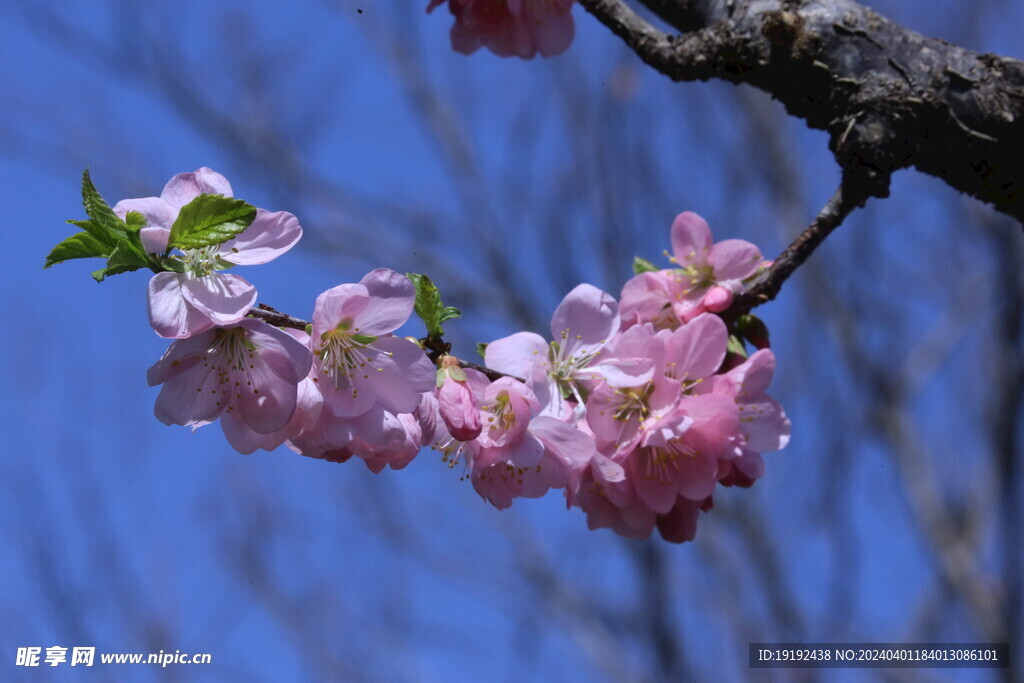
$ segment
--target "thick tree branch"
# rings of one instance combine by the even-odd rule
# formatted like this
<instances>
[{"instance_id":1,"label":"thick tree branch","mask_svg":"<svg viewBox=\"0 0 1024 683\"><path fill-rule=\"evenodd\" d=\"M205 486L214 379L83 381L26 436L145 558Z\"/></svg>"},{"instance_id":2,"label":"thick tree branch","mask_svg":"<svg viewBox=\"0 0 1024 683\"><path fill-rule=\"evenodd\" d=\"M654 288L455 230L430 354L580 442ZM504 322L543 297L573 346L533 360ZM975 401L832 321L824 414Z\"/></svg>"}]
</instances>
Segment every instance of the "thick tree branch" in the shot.
<instances>
[{"instance_id":1,"label":"thick tree branch","mask_svg":"<svg viewBox=\"0 0 1024 683\"><path fill-rule=\"evenodd\" d=\"M686 33L672 37L651 26L621 0L579 0L583 6L622 39L649 65L676 81L720 79L753 85L781 101L790 114L804 119L810 127L829 131L831 150L848 180L862 183L872 196L887 196L889 176L898 169L911 167L944 180L948 185L990 204L1020 221L1024 221L1024 157L1019 142L1024 111L1024 63L1014 59L973 52L936 39L926 38L850 0L642 0L656 13Z\"/></svg>"}]
</instances>

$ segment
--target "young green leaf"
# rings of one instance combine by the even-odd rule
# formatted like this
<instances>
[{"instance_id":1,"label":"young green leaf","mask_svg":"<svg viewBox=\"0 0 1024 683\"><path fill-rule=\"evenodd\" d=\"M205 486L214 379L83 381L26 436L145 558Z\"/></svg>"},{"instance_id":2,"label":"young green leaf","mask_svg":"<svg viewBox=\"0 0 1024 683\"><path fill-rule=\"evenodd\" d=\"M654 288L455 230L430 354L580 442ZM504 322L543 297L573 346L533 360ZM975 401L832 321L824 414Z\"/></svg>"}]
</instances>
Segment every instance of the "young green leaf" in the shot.
<instances>
[{"instance_id":1,"label":"young green leaf","mask_svg":"<svg viewBox=\"0 0 1024 683\"><path fill-rule=\"evenodd\" d=\"M728 339L727 350L730 353L736 354L744 358L748 358L748 353L742 339L736 335L730 335Z\"/></svg>"},{"instance_id":2,"label":"young green leaf","mask_svg":"<svg viewBox=\"0 0 1024 683\"><path fill-rule=\"evenodd\" d=\"M127 225L117 217L93 184L88 169L83 172L82 181L82 191L83 205L89 220L85 221L69 221L85 230L99 241L112 249L127 231Z\"/></svg>"},{"instance_id":3,"label":"young green leaf","mask_svg":"<svg viewBox=\"0 0 1024 683\"><path fill-rule=\"evenodd\" d=\"M767 326L757 317L752 314L746 314L736 319L735 330L758 349L770 347L770 335Z\"/></svg>"},{"instance_id":4,"label":"young green leaf","mask_svg":"<svg viewBox=\"0 0 1024 683\"><path fill-rule=\"evenodd\" d=\"M461 317L461 313L459 309L455 307L448 306L441 309L438 320L439 324L443 324L449 320L459 318Z\"/></svg>"},{"instance_id":5,"label":"young green leaf","mask_svg":"<svg viewBox=\"0 0 1024 683\"><path fill-rule=\"evenodd\" d=\"M109 270L119 267L123 267L130 270L136 270L142 268L146 268L150 266L149 260L147 255L141 254L131 246L127 239L119 242L109 256L107 267Z\"/></svg>"},{"instance_id":6,"label":"young green leaf","mask_svg":"<svg viewBox=\"0 0 1024 683\"><path fill-rule=\"evenodd\" d=\"M54 247L46 258L44 268L48 268L55 264L68 260L80 258L106 257L111 253L112 249L101 242L88 232L80 232L70 236Z\"/></svg>"},{"instance_id":7,"label":"young green leaf","mask_svg":"<svg viewBox=\"0 0 1024 683\"><path fill-rule=\"evenodd\" d=\"M142 213L134 211L128 211L125 217L125 224L129 231L137 232L146 225L147 221L145 217Z\"/></svg>"},{"instance_id":8,"label":"young green leaf","mask_svg":"<svg viewBox=\"0 0 1024 683\"><path fill-rule=\"evenodd\" d=\"M477 353L481 358L485 358L486 350L488 344L483 342L478 342L476 346Z\"/></svg>"},{"instance_id":9,"label":"young green leaf","mask_svg":"<svg viewBox=\"0 0 1024 683\"><path fill-rule=\"evenodd\" d=\"M219 244L231 239L249 227L255 218L257 209L242 200L225 197L221 195L202 194L182 208L171 229L168 246L184 249L190 249Z\"/></svg>"},{"instance_id":10,"label":"young green leaf","mask_svg":"<svg viewBox=\"0 0 1024 683\"><path fill-rule=\"evenodd\" d=\"M439 291L429 277L423 274L407 273L407 277L412 281L416 289L415 312L423 321L427 330L427 336L431 338L441 338L444 333L442 326L444 322L462 316L456 307L444 307Z\"/></svg>"},{"instance_id":11,"label":"young green leaf","mask_svg":"<svg viewBox=\"0 0 1024 683\"><path fill-rule=\"evenodd\" d=\"M635 255L633 263L633 272L638 275L644 272L651 272L656 271L659 269L650 261Z\"/></svg>"}]
</instances>

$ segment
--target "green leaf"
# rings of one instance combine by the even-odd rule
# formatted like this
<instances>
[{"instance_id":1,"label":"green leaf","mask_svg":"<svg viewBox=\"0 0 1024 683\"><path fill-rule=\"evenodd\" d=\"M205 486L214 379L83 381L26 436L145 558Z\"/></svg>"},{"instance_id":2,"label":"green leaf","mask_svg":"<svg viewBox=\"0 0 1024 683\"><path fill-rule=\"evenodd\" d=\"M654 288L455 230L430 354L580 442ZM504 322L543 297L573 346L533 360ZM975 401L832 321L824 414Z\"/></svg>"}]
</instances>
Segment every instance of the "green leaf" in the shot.
<instances>
[{"instance_id":1,"label":"green leaf","mask_svg":"<svg viewBox=\"0 0 1024 683\"><path fill-rule=\"evenodd\" d=\"M133 249L127 239L119 242L109 257L107 266L108 270L121 267L131 270L135 270L149 267L149 260L147 255L141 254L135 249Z\"/></svg>"},{"instance_id":2,"label":"green leaf","mask_svg":"<svg viewBox=\"0 0 1024 683\"><path fill-rule=\"evenodd\" d=\"M736 329L741 335L758 348L767 348L770 344L770 336L766 325L757 317L751 314L745 314L737 319L735 325Z\"/></svg>"},{"instance_id":3,"label":"green leaf","mask_svg":"<svg viewBox=\"0 0 1024 683\"><path fill-rule=\"evenodd\" d=\"M635 256L633 263L633 270L636 275L646 272L651 272L659 270L654 264L649 261L638 256Z\"/></svg>"},{"instance_id":4,"label":"green leaf","mask_svg":"<svg viewBox=\"0 0 1024 683\"><path fill-rule=\"evenodd\" d=\"M91 234L87 232L80 232L70 236L54 247L46 258L44 268L48 268L55 264L68 260L80 258L107 257L111 251L109 247L102 243Z\"/></svg>"},{"instance_id":5,"label":"green leaf","mask_svg":"<svg viewBox=\"0 0 1024 683\"><path fill-rule=\"evenodd\" d=\"M82 228L102 243L108 245L112 249L127 231L127 226L114 213L95 187L91 179L88 169L83 172L82 181L82 192L83 204L89 221L70 221Z\"/></svg>"},{"instance_id":6,"label":"green leaf","mask_svg":"<svg viewBox=\"0 0 1024 683\"><path fill-rule=\"evenodd\" d=\"M440 311L438 323L442 324L452 319L460 318L461 314L460 310L454 307L448 306L450 307L445 307Z\"/></svg>"},{"instance_id":7,"label":"green leaf","mask_svg":"<svg viewBox=\"0 0 1024 683\"><path fill-rule=\"evenodd\" d=\"M740 337L736 335L730 335L728 340L727 351L730 353L736 354L744 358L748 358L748 354L744 344Z\"/></svg>"},{"instance_id":8,"label":"green leaf","mask_svg":"<svg viewBox=\"0 0 1024 683\"><path fill-rule=\"evenodd\" d=\"M107 277L150 267L149 254L141 253L125 239L118 243L109 257L106 267L93 272L92 276L97 282L101 282Z\"/></svg>"},{"instance_id":9,"label":"green leaf","mask_svg":"<svg viewBox=\"0 0 1024 683\"><path fill-rule=\"evenodd\" d=\"M126 213L125 224L129 231L137 232L146 225L147 221L145 217L142 213L134 211L130 211Z\"/></svg>"},{"instance_id":10,"label":"green leaf","mask_svg":"<svg viewBox=\"0 0 1024 683\"><path fill-rule=\"evenodd\" d=\"M241 200L218 195L202 194L182 208L171 229L168 246L184 249L190 249L220 244L234 237L250 226L256 215L256 208Z\"/></svg>"},{"instance_id":11,"label":"green leaf","mask_svg":"<svg viewBox=\"0 0 1024 683\"><path fill-rule=\"evenodd\" d=\"M376 341L378 337L369 335L357 334L352 334L351 336L353 340L360 344L367 345L372 343Z\"/></svg>"},{"instance_id":12,"label":"green leaf","mask_svg":"<svg viewBox=\"0 0 1024 683\"><path fill-rule=\"evenodd\" d=\"M488 343L478 342L476 346L477 353L481 358L485 358L486 349L488 345Z\"/></svg>"},{"instance_id":13,"label":"green leaf","mask_svg":"<svg viewBox=\"0 0 1024 683\"><path fill-rule=\"evenodd\" d=\"M407 273L407 277L413 282L416 290L415 312L425 324L428 338L441 338L444 333L442 325L446 321L460 317L461 313L456 307L444 307L439 291L429 277L423 274Z\"/></svg>"}]
</instances>

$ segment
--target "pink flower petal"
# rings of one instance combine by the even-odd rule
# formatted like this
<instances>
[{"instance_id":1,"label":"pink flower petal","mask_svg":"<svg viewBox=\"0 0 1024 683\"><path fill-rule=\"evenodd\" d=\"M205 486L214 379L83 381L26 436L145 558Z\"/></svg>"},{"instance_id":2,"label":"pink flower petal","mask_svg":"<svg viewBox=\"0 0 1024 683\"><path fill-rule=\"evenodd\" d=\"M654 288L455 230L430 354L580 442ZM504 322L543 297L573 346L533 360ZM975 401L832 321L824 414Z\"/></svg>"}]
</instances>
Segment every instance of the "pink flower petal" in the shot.
<instances>
[{"instance_id":1,"label":"pink flower petal","mask_svg":"<svg viewBox=\"0 0 1024 683\"><path fill-rule=\"evenodd\" d=\"M759 452L768 452L780 450L789 443L791 424L782 407L778 402L765 394L759 394L755 399L739 403L741 430L746 440L744 445L751 450Z\"/></svg>"},{"instance_id":2,"label":"pink flower petal","mask_svg":"<svg viewBox=\"0 0 1024 683\"><path fill-rule=\"evenodd\" d=\"M375 368L368 369L369 380L375 388L376 399L385 409L395 413L411 413L419 406L422 393L429 391L434 386L435 372L434 367L424 352L417 344L400 337L381 337L369 347L378 354L374 361Z\"/></svg>"},{"instance_id":3,"label":"pink flower petal","mask_svg":"<svg viewBox=\"0 0 1024 683\"><path fill-rule=\"evenodd\" d=\"M257 294L256 288L241 277L227 273L213 273L203 277L185 280L181 286L181 294L185 301L218 325L229 325L240 321L256 302Z\"/></svg>"},{"instance_id":4,"label":"pink flower petal","mask_svg":"<svg viewBox=\"0 0 1024 683\"><path fill-rule=\"evenodd\" d=\"M712 246L712 234L707 222L700 216L692 212L683 212L676 217L671 228L671 239L675 258L681 267L685 267L689 265L698 265L704 263Z\"/></svg>"},{"instance_id":5,"label":"pink flower petal","mask_svg":"<svg viewBox=\"0 0 1024 683\"><path fill-rule=\"evenodd\" d=\"M533 419L529 428L529 432L542 441L550 457L560 460L567 468L576 469L585 467L596 453L593 440L580 430L554 418L541 416Z\"/></svg>"},{"instance_id":6,"label":"pink flower petal","mask_svg":"<svg viewBox=\"0 0 1024 683\"><path fill-rule=\"evenodd\" d=\"M220 416L220 421L223 432L228 442L235 450L244 455L248 455L259 449L271 451L279 447L288 438L288 431L283 429L269 434L261 434L251 429L236 412L225 413Z\"/></svg>"},{"instance_id":7,"label":"pink flower petal","mask_svg":"<svg viewBox=\"0 0 1024 683\"><path fill-rule=\"evenodd\" d=\"M471 388L466 382L461 382L448 376L437 392L437 399L441 416L451 436L460 441L469 441L478 437L482 429L481 414Z\"/></svg>"},{"instance_id":8,"label":"pink flower petal","mask_svg":"<svg viewBox=\"0 0 1024 683\"><path fill-rule=\"evenodd\" d=\"M648 358L610 358L587 368L579 374L584 377L592 377L602 379L613 387L628 387L642 385L653 378L655 369L653 360Z\"/></svg>"},{"instance_id":9,"label":"pink flower petal","mask_svg":"<svg viewBox=\"0 0 1024 683\"><path fill-rule=\"evenodd\" d=\"M263 264L273 260L293 247L302 236L303 232L296 217L288 212L269 212L259 209L253 223L236 237L221 244L219 253L222 259L240 265L254 265Z\"/></svg>"},{"instance_id":10,"label":"pink flower petal","mask_svg":"<svg viewBox=\"0 0 1024 683\"><path fill-rule=\"evenodd\" d=\"M159 335L166 338L183 338L193 336L213 327L215 323L194 308L188 305L183 297L181 284L185 277L177 273L165 272L156 274L149 282L148 291L148 309L150 324Z\"/></svg>"},{"instance_id":11,"label":"pink flower petal","mask_svg":"<svg viewBox=\"0 0 1024 683\"><path fill-rule=\"evenodd\" d=\"M540 335L530 332L520 332L489 343L485 350L485 364L489 367L505 374L527 379L531 377L534 364L547 360L548 345Z\"/></svg>"},{"instance_id":12,"label":"pink flower petal","mask_svg":"<svg viewBox=\"0 0 1024 683\"><path fill-rule=\"evenodd\" d=\"M415 302L415 287L407 277L387 268L380 268L368 273L360 282L367 290L370 300L365 310L356 320L362 334L373 335L381 335L393 332L407 321L413 310Z\"/></svg>"},{"instance_id":13,"label":"pink flower petal","mask_svg":"<svg viewBox=\"0 0 1024 683\"><path fill-rule=\"evenodd\" d=\"M207 167L203 167L194 172L177 174L165 185L160 198L177 210L189 203L198 196L202 194L219 194L229 197L233 196L231 185L225 177Z\"/></svg>"},{"instance_id":14,"label":"pink flower petal","mask_svg":"<svg viewBox=\"0 0 1024 683\"><path fill-rule=\"evenodd\" d=\"M173 207L159 197L146 197L148 198L127 199L119 201L113 208L114 213L123 220L129 212L139 212L146 218L146 227L156 227L163 228L169 231L177 217L178 212L177 208Z\"/></svg>"},{"instance_id":15,"label":"pink flower petal","mask_svg":"<svg viewBox=\"0 0 1024 683\"><path fill-rule=\"evenodd\" d=\"M369 379L360 374L354 374L342 377L334 380L326 368L321 368L316 378L319 387L322 393L325 405L331 413L339 418L349 418L356 417L365 413L376 403L377 398L375 386Z\"/></svg>"},{"instance_id":16,"label":"pink flower petal","mask_svg":"<svg viewBox=\"0 0 1024 683\"><path fill-rule=\"evenodd\" d=\"M162 384L184 372L200 362L199 356L208 348L213 339L213 334L208 331L191 337L182 339L170 345L160 360L148 369L147 376L148 386L156 386Z\"/></svg>"},{"instance_id":17,"label":"pink flower petal","mask_svg":"<svg viewBox=\"0 0 1024 683\"><path fill-rule=\"evenodd\" d=\"M762 259L760 251L758 247L744 240L732 239L716 243L710 253L708 259L714 270L714 276L717 281L736 280L741 280L750 276L756 271Z\"/></svg>"},{"instance_id":18,"label":"pink flower petal","mask_svg":"<svg viewBox=\"0 0 1024 683\"><path fill-rule=\"evenodd\" d=\"M162 386L154 407L155 416L166 424L174 424L188 426L201 422L207 423L213 421L224 410L224 404L220 377L209 367L196 364Z\"/></svg>"},{"instance_id":19,"label":"pink flower petal","mask_svg":"<svg viewBox=\"0 0 1024 683\"><path fill-rule=\"evenodd\" d=\"M169 239L170 230L159 227L149 227L140 229L140 238L146 251L149 253L161 254L167 251L167 247Z\"/></svg>"},{"instance_id":20,"label":"pink flower petal","mask_svg":"<svg viewBox=\"0 0 1024 683\"><path fill-rule=\"evenodd\" d=\"M677 495L677 484L675 480L663 475L660 468L653 467L650 463L653 457L649 452L649 448L641 448L634 452L628 460L627 475L631 480L638 498L648 508L658 514L664 514L670 511L675 502Z\"/></svg>"},{"instance_id":21,"label":"pink flower petal","mask_svg":"<svg viewBox=\"0 0 1024 683\"><path fill-rule=\"evenodd\" d=\"M709 377L719 369L726 355L728 339L728 332L724 323L717 315L703 314L676 330L667 339L665 345L666 374L683 381Z\"/></svg>"},{"instance_id":22,"label":"pink flower petal","mask_svg":"<svg viewBox=\"0 0 1024 683\"><path fill-rule=\"evenodd\" d=\"M563 353L568 353L571 349L594 347L605 344L619 329L618 304L612 296L589 284L580 284L566 295L555 311L551 323L552 340L564 346Z\"/></svg>"},{"instance_id":23,"label":"pink flower petal","mask_svg":"<svg viewBox=\"0 0 1024 683\"><path fill-rule=\"evenodd\" d=\"M319 346L323 334L336 329L341 322L346 321L351 322L364 311L370 299L366 288L359 284L343 284L321 293L316 300L313 317L312 337L315 348Z\"/></svg>"}]
</instances>

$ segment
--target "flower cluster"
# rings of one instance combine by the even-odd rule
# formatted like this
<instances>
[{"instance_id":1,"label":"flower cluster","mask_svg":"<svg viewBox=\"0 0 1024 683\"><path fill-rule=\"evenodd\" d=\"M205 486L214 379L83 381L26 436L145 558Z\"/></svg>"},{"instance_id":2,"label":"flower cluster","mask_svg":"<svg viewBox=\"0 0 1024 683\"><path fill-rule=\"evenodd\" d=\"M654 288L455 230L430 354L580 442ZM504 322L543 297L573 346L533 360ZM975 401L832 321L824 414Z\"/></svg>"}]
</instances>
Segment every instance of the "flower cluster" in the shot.
<instances>
[{"instance_id":1,"label":"flower cluster","mask_svg":"<svg viewBox=\"0 0 1024 683\"><path fill-rule=\"evenodd\" d=\"M485 351L489 367L526 379L519 392L533 398L534 422L548 418L573 427L589 440L576 438L558 460L569 472L551 481L565 481L567 504L583 509L591 528L609 527L625 537L648 538L656 527L666 540L680 542L693 539L699 511L710 509L716 484L748 487L763 474L762 453L780 449L788 443L790 424L781 406L765 393L774 371L774 355L767 347L747 357L738 338L730 348L730 330L719 315L765 264L755 246L734 239L714 244L705 221L687 212L676 219L672 231L674 269L642 273L625 285L620 306L611 296L589 285L580 285L566 296L552 318L550 342L533 333L518 333L491 343ZM489 479L478 485L477 462L471 458L474 486L492 502Z\"/></svg>"},{"instance_id":2,"label":"flower cluster","mask_svg":"<svg viewBox=\"0 0 1024 683\"><path fill-rule=\"evenodd\" d=\"M574 36L574 25L571 13L573 0L448 0L448 7L455 19L450 36L453 49L462 54L471 54L483 46L499 57L515 56L526 59L532 59L538 52L545 57L561 54L568 48ZM426 11L431 12L446 0L431 0Z\"/></svg>"},{"instance_id":3,"label":"flower cluster","mask_svg":"<svg viewBox=\"0 0 1024 683\"><path fill-rule=\"evenodd\" d=\"M621 301L587 283L574 288L554 311L549 338L522 331L484 346L485 369L446 355L441 323L459 316L425 275L403 275L383 267L318 295L310 324L284 315L285 327L272 326L253 310L256 288L226 269L268 262L293 247L303 232L293 214L265 212L234 198L226 178L207 168L173 177L159 197L125 200L109 209L85 174L82 191L89 221L73 221L83 229L53 249L46 264L92 255L109 259L97 278L145 267L155 271L148 290L151 327L173 343L147 373L150 386L161 385L154 412L163 423L198 428L218 420L228 441L241 454L287 446L302 455L338 463L357 457L373 472L406 467L425 445L435 448L452 468L459 464L479 495L497 508L509 508L516 498L536 498L555 488L585 514L590 528L607 527L626 537L647 538L656 528L669 542L693 539L700 510L709 510L717 485L750 487L765 471L761 454L783 448L791 427L782 407L766 393L775 368L764 325L749 316L728 315L731 302L767 264L755 246L737 239L714 243L707 224L693 213L682 213L672 225L672 268L661 270L638 260L640 272L622 290ZM394 334L415 311L427 326L427 336L419 341ZM744 339L759 349L748 357Z\"/></svg>"}]
</instances>

